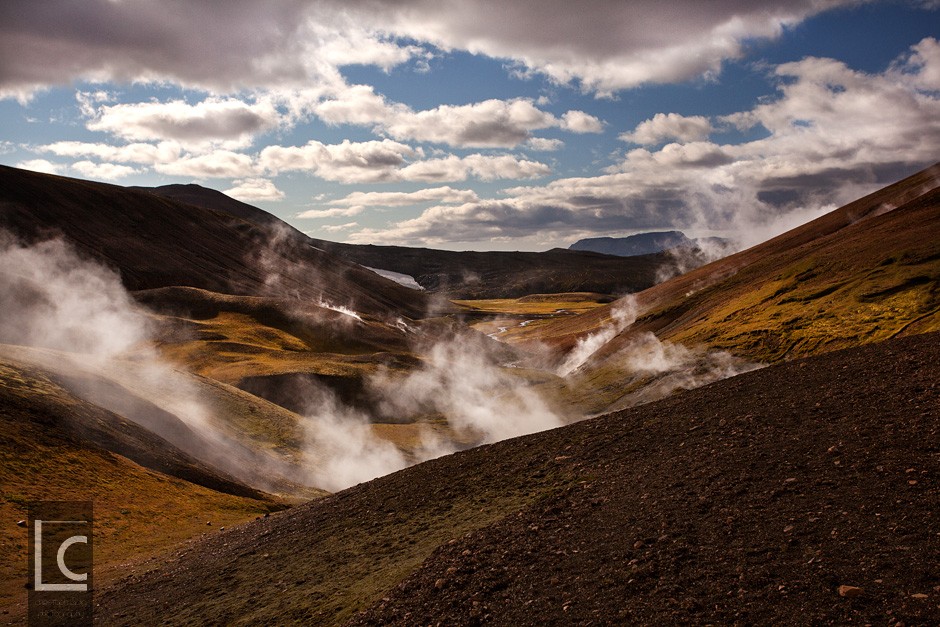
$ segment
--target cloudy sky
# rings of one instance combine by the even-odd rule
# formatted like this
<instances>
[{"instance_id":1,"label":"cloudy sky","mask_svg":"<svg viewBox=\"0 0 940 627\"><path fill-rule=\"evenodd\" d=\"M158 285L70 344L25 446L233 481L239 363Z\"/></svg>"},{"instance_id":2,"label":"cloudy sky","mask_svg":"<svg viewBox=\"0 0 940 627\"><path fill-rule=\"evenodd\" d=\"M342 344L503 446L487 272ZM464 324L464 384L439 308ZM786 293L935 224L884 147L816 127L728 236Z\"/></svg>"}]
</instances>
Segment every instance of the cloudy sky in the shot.
<instances>
[{"instance_id":1,"label":"cloudy sky","mask_svg":"<svg viewBox=\"0 0 940 627\"><path fill-rule=\"evenodd\" d=\"M395 0L6 0L0 6L0 163L131 186L198 182L271 211L313 236L342 241L479 249L544 249L593 235L618 235L677 227L692 235L726 234L754 242L940 160L940 2L932 0L865 2L841 0L633 0Z\"/></svg>"}]
</instances>

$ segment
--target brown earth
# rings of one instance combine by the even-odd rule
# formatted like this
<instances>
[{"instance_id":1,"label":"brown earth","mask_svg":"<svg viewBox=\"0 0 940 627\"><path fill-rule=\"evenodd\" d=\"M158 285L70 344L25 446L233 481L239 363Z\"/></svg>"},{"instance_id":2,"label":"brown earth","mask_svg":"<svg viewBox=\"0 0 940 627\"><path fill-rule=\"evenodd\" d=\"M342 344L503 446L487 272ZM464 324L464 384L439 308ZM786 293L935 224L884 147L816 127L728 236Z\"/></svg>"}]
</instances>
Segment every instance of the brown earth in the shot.
<instances>
[{"instance_id":1,"label":"brown earth","mask_svg":"<svg viewBox=\"0 0 940 627\"><path fill-rule=\"evenodd\" d=\"M135 573L98 593L98 619L104 624L168 623L445 624L937 624L940 616L940 384L940 337L937 333L896 339L769 367L633 409L434 460L195 543L146 572ZM860 594L845 593L844 585L861 588Z\"/></svg>"}]
</instances>

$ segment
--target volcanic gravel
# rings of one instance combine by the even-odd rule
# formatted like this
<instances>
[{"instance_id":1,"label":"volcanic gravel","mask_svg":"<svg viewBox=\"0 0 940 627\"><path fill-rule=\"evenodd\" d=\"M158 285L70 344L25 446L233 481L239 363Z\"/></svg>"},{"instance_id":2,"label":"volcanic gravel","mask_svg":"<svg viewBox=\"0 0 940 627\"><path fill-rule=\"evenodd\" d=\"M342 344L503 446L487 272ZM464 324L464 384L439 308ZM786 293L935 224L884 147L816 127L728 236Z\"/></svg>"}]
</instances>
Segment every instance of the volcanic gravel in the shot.
<instances>
[{"instance_id":1,"label":"volcanic gravel","mask_svg":"<svg viewBox=\"0 0 940 627\"><path fill-rule=\"evenodd\" d=\"M628 412L610 415L542 436L546 450L557 449L556 463L573 468L578 479L526 511L440 547L417 571L355 622L363 625L414 624L849 624L910 625L940 623L940 499L937 480L940 469L940 336L929 334L834 353L744 375Z\"/></svg>"},{"instance_id":2,"label":"volcanic gravel","mask_svg":"<svg viewBox=\"0 0 940 627\"><path fill-rule=\"evenodd\" d=\"M426 517L412 537L428 532L427 513L449 526L455 499L517 491L534 498L468 533L458 532L442 540L417 569L384 592L362 601L353 625L745 624L842 624L911 625L940 623L940 385L940 334L926 334L823 355L755 371L637 408L438 459L196 543L146 574L125 578L96 597L101 623L158 621L169 623L336 623L338 613L326 614L308 587L314 578L331 576L323 547L361 529L366 538L380 536L383 523Z\"/></svg>"}]
</instances>

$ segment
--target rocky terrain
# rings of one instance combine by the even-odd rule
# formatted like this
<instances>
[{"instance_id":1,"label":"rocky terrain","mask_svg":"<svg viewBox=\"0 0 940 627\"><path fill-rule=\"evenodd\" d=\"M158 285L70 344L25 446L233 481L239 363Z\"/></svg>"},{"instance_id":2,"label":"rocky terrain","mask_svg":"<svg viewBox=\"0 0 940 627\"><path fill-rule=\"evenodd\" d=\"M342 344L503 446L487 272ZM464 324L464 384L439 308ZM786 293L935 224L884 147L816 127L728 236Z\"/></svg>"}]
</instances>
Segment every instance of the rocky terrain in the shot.
<instances>
[{"instance_id":1,"label":"rocky terrain","mask_svg":"<svg viewBox=\"0 0 940 627\"><path fill-rule=\"evenodd\" d=\"M434 460L329 497L186 545L173 558L125 578L99 593L99 617L106 624L301 622L319 624L778 624L931 624L940 620L940 525L937 520L940 437L940 336L928 334L833 353L759 370L638 408Z\"/></svg>"}]
</instances>

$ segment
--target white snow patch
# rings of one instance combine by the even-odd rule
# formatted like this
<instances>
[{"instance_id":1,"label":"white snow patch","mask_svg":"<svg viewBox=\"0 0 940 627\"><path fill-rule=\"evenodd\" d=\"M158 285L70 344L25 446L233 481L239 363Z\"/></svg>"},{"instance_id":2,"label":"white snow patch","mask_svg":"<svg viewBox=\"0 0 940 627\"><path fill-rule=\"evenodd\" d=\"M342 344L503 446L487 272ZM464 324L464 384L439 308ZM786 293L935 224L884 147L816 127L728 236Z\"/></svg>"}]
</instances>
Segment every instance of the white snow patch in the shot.
<instances>
[{"instance_id":1,"label":"white snow patch","mask_svg":"<svg viewBox=\"0 0 940 627\"><path fill-rule=\"evenodd\" d=\"M405 287L418 290L423 290L425 289L415 280L413 276L388 270L364 266L363 267L383 277L391 280Z\"/></svg>"}]
</instances>

